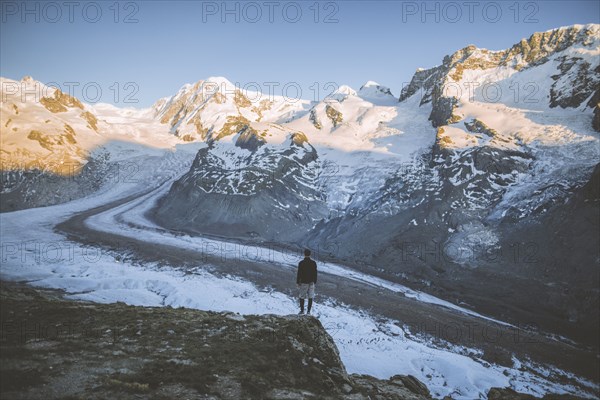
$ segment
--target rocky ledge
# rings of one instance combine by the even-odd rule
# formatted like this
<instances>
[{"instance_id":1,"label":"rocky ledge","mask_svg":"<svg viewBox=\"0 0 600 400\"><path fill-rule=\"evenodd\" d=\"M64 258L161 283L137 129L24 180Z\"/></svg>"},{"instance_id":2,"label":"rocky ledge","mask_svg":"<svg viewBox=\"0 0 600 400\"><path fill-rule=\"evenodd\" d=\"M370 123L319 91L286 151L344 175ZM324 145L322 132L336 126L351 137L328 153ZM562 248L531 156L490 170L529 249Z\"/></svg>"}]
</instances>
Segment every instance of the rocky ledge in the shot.
<instances>
[{"instance_id":1,"label":"rocky ledge","mask_svg":"<svg viewBox=\"0 0 600 400\"><path fill-rule=\"evenodd\" d=\"M304 316L244 315L224 312L218 313L183 308L130 306L122 303L104 304L68 300L62 292L33 288L19 284L0 282L0 318L1 322L0 357L0 398L21 399L176 399L387 399L410 400L432 399L425 385L413 376L396 375L385 381L366 375L348 374L331 337L316 318ZM536 399L507 389L492 388L488 395L494 399Z\"/></svg>"},{"instance_id":2,"label":"rocky ledge","mask_svg":"<svg viewBox=\"0 0 600 400\"><path fill-rule=\"evenodd\" d=\"M425 385L412 376L395 376L385 381L366 375L347 374L335 344L317 318L303 316L245 315L211 312L180 308L160 308L128 306L122 303L102 304L68 300L59 292L35 289L2 281L0 289L0 310L2 325L0 376L1 398L20 399L175 399L263 399L431 399Z\"/></svg>"}]
</instances>

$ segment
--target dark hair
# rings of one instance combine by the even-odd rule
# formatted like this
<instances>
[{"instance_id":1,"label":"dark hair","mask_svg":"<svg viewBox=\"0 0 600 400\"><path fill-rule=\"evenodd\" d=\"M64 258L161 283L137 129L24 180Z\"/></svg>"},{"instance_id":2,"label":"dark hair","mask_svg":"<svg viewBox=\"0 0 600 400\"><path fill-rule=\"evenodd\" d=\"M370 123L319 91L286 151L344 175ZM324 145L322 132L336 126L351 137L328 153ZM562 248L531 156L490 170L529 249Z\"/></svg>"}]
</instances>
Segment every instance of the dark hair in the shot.
<instances>
[{"instance_id":1,"label":"dark hair","mask_svg":"<svg viewBox=\"0 0 600 400\"><path fill-rule=\"evenodd\" d=\"M309 249L305 249L304 251L304 255L307 257L311 255L311 251Z\"/></svg>"}]
</instances>

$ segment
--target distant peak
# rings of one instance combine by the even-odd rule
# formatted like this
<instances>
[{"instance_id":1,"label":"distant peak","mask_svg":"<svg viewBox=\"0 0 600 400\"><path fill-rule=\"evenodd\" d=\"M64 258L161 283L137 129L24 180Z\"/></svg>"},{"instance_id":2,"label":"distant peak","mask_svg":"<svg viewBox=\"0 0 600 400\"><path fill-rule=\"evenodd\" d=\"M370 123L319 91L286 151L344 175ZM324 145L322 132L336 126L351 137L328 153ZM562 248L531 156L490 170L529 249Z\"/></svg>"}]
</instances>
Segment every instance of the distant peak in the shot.
<instances>
[{"instance_id":1,"label":"distant peak","mask_svg":"<svg viewBox=\"0 0 600 400\"><path fill-rule=\"evenodd\" d=\"M175 97L186 96L192 93L196 93L199 91L207 91L212 93L217 92L231 92L235 90L236 86L226 78L218 76L216 77L209 77L205 79L198 81L194 83L187 83L182 86L179 90Z\"/></svg>"},{"instance_id":2,"label":"distant peak","mask_svg":"<svg viewBox=\"0 0 600 400\"><path fill-rule=\"evenodd\" d=\"M374 81L368 80L359 90L359 95L363 97L376 97L393 96L390 89L388 87L380 85L380 84Z\"/></svg>"},{"instance_id":3,"label":"distant peak","mask_svg":"<svg viewBox=\"0 0 600 400\"><path fill-rule=\"evenodd\" d=\"M197 83L197 88L207 91L211 93L217 92L224 93L232 93L238 89L239 89L239 84L236 85L224 77L210 77L205 80Z\"/></svg>"},{"instance_id":4,"label":"distant peak","mask_svg":"<svg viewBox=\"0 0 600 400\"><path fill-rule=\"evenodd\" d=\"M381 86L377 82L369 80L364 84L362 85L360 89L371 87L377 87Z\"/></svg>"},{"instance_id":5,"label":"distant peak","mask_svg":"<svg viewBox=\"0 0 600 400\"><path fill-rule=\"evenodd\" d=\"M357 92L349 86L347 85L340 85L334 92L327 96L328 99L334 99L340 102L342 102L347 98L351 96L357 96Z\"/></svg>"},{"instance_id":6,"label":"distant peak","mask_svg":"<svg viewBox=\"0 0 600 400\"><path fill-rule=\"evenodd\" d=\"M356 95L357 94L356 91L349 86L347 85L341 85L335 90L334 94L352 95Z\"/></svg>"},{"instance_id":7,"label":"distant peak","mask_svg":"<svg viewBox=\"0 0 600 400\"><path fill-rule=\"evenodd\" d=\"M217 76L215 77L210 77L206 79L205 79L204 83L205 82L215 83L221 85L223 84L227 86L233 86L233 83L228 80L227 78L221 76Z\"/></svg>"}]
</instances>

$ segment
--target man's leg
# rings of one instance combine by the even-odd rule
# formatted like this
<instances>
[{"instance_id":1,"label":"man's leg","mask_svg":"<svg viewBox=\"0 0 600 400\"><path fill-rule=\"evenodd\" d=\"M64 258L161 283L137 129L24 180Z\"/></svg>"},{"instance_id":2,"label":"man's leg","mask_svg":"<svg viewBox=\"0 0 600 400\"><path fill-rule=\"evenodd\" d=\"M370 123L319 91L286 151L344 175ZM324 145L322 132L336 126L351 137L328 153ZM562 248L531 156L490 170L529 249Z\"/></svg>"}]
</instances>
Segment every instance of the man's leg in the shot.
<instances>
[{"instance_id":1,"label":"man's leg","mask_svg":"<svg viewBox=\"0 0 600 400\"><path fill-rule=\"evenodd\" d=\"M300 298L299 301L301 310L300 313L303 314L304 314L304 308L305 300L304 298ZM310 305L310 300L309 303Z\"/></svg>"},{"instance_id":2,"label":"man's leg","mask_svg":"<svg viewBox=\"0 0 600 400\"><path fill-rule=\"evenodd\" d=\"M313 302L315 288L314 290L314 286L315 287L314 283L312 283L309 285L308 294L308 314L310 314Z\"/></svg>"}]
</instances>

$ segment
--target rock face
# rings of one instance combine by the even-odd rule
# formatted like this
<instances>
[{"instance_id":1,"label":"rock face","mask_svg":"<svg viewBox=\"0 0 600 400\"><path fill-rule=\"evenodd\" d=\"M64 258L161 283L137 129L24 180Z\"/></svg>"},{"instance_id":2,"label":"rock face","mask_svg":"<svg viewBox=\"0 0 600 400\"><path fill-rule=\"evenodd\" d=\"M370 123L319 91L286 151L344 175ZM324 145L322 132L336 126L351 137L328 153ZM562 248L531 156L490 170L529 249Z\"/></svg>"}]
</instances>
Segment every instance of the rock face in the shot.
<instances>
[{"instance_id":1,"label":"rock face","mask_svg":"<svg viewBox=\"0 0 600 400\"><path fill-rule=\"evenodd\" d=\"M283 147L274 147L242 130L234 143L243 150L232 155L231 148L216 142L199 152L189 172L175 183L167 196L162 199L156 215L157 220L163 225L194 232L202 232L244 238L260 237L267 239L293 242L299 240L314 225L315 221L324 217L327 213L323 197L317 186L319 168L317 150L307 142L304 135L297 133L289 135ZM269 224L273 220L281 221L281 224Z\"/></svg>"},{"instance_id":2,"label":"rock face","mask_svg":"<svg viewBox=\"0 0 600 400\"><path fill-rule=\"evenodd\" d=\"M0 212L16 211L25 208L47 206L81 198L96 191L106 182L110 181L111 176L115 176L115 171L117 167L108 165L103 158L91 159L76 175L61 174L40 170L16 170L0 171ZM65 172L73 172L66 169Z\"/></svg>"},{"instance_id":3,"label":"rock face","mask_svg":"<svg viewBox=\"0 0 600 400\"><path fill-rule=\"evenodd\" d=\"M595 130L599 132L600 132L600 106L598 105L596 105L594 109L594 111L592 125L594 129Z\"/></svg>"},{"instance_id":4,"label":"rock face","mask_svg":"<svg viewBox=\"0 0 600 400\"><path fill-rule=\"evenodd\" d=\"M519 393L509 388L491 388L488 394L487 400L577 400L581 398L575 396L569 395L564 395L548 394L541 398L537 397L527 394Z\"/></svg>"},{"instance_id":5,"label":"rock face","mask_svg":"<svg viewBox=\"0 0 600 400\"><path fill-rule=\"evenodd\" d=\"M74 398L99 399L111 398L128 399L151 398L222 399L236 398L255 399L271 398L302 399L308 398L331 399L393 399L424 400L432 398L425 385L412 376L394 376L387 380L347 373L332 339L317 319L308 317L266 315L262 316L207 312L188 309L156 308L127 306L121 303L106 305L62 300L56 292L45 291L41 292L13 284L2 283L0 316L3 322L3 351L0 369L2 398L37 399ZM25 337L20 333L19 328L24 321L48 328ZM68 321L68 327L59 324Z\"/></svg>"},{"instance_id":6,"label":"rock face","mask_svg":"<svg viewBox=\"0 0 600 400\"><path fill-rule=\"evenodd\" d=\"M332 123L334 127L336 127L343 122L343 116L341 112L337 111L334 107L327 105L326 108L326 115L328 116Z\"/></svg>"},{"instance_id":7,"label":"rock face","mask_svg":"<svg viewBox=\"0 0 600 400\"><path fill-rule=\"evenodd\" d=\"M594 71L591 71L591 63L579 57L568 57L564 56L557 59L560 63L558 66L560 73L551 77L555 81L550 90L550 107L574 108L578 107L595 92L600 84L600 66L596 67ZM587 106L594 107L592 99Z\"/></svg>"},{"instance_id":8,"label":"rock face","mask_svg":"<svg viewBox=\"0 0 600 400\"><path fill-rule=\"evenodd\" d=\"M237 147L255 152L258 148L266 143L263 137L262 137L254 130L249 127L247 127L238 132L240 133L235 143Z\"/></svg>"},{"instance_id":9,"label":"rock face","mask_svg":"<svg viewBox=\"0 0 600 400\"><path fill-rule=\"evenodd\" d=\"M534 400L538 399L534 396L526 394L522 394L515 391L509 388L491 388L488 394L488 400Z\"/></svg>"},{"instance_id":10,"label":"rock face","mask_svg":"<svg viewBox=\"0 0 600 400\"><path fill-rule=\"evenodd\" d=\"M66 112L68 108L72 108L76 107L82 110L84 108L81 102L77 99L56 89L54 92L53 96L41 97L40 102L46 109L53 113L57 113Z\"/></svg>"}]
</instances>

